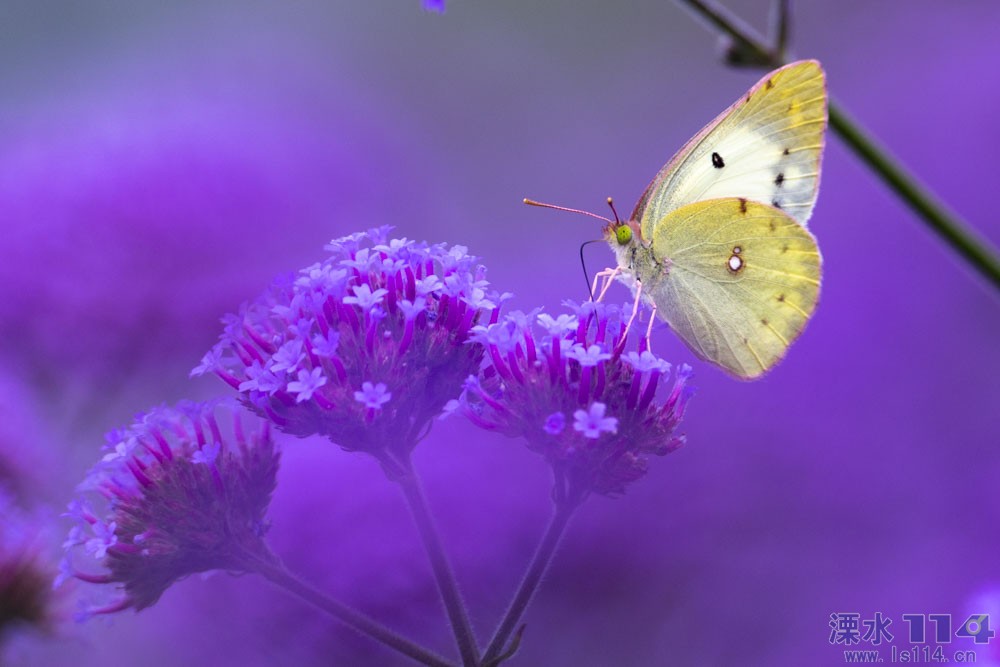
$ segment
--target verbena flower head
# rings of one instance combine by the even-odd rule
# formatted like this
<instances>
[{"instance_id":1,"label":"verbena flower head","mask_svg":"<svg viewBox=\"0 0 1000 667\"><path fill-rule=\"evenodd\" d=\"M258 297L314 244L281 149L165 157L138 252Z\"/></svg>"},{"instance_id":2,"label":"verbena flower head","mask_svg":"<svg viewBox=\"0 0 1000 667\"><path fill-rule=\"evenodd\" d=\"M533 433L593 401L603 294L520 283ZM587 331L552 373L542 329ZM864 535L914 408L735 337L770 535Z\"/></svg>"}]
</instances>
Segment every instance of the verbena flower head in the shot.
<instances>
[{"instance_id":1,"label":"verbena flower head","mask_svg":"<svg viewBox=\"0 0 1000 667\"><path fill-rule=\"evenodd\" d=\"M368 451L381 459L385 449L397 447L408 453L449 401L459 395L464 379L478 368L483 353L480 345L466 345L471 328L487 316L496 317L500 298L486 291L485 269L462 246L430 245L403 239L387 239L388 227L333 240L327 247L330 256L290 277L276 281L259 299L226 320L225 333L192 374L213 372L242 394L242 399L252 410L271 419L281 430L299 436L322 434L346 449Z\"/></svg>"},{"instance_id":2,"label":"verbena flower head","mask_svg":"<svg viewBox=\"0 0 1000 667\"><path fill-rule=\"evenodd\" d=\"M33 523L30 517L16 506L4 487L0 483L0 644L7 632L19 626L28 625L46 631L55 617L55 597L52 590L51 581L53 575L42 547L40 531Z\"/></svg>"},{"instance_id":3,"label":"verbena flower head","mask_svg":"<svg viewBox=\"0 0 1000 667\"><path fill-rule=\"evenodd\" d=\"M170 585L189 574L217 569L251 571L254 559L268 558L270 553L261 541L266 531L265 515L275 483L280 458L273 445L268 423L244 414L233 404L217 401L213 403L182 402L175 407L159 407L138 416L131 426L108 433L103 457L80 486L80 496L70 504L68 516L76 520L65 544L66 554L59 580L72 576L89 583L113 585L117 591L112 601L86 609L87 614L115 612L130 607L139 610L154 604Z\"/></svg>"},{"instance_id":4,"label":"verbena flower head","mask_svg":"<svg viewBox=\"0 0 1000 667\"><path fill-rule=\"evenodd\" d=\"M661 403L655 400L657 389L671 374L670 365L646 350L625 352L625 325L620 307L591 302L578 306L569 303L572 312L559 315L512 313L495 324L475 327L472 338L486 346L487 360L479 376L469 377L460 401L463 412L480 427L527 439L529 448L542 454L555 470L557 499L580 498L591 492L608 495L622 494L627 484L645 474L649 455L664 455L680 447L684 438L675 434L692 390L686 385L692 369L685 365L673 374L673 381Z\"/></svg>"}]
</instances>

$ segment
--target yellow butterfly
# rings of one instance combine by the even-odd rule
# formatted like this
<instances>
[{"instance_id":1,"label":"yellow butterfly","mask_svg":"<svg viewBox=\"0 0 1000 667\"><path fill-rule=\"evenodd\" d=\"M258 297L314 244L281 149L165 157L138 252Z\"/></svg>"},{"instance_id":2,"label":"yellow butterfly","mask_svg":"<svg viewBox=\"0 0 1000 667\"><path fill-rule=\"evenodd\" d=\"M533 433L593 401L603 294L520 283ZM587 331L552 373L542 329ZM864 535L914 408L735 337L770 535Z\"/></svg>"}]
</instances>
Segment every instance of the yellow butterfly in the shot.
<instances>
[{"instance_id":1,"label":"yellow butterfly","mask_svg":"<svg viewBox=\"0 0 1000 667\"><path fill-rule=\"evenodd\" d=\"M773 71L690 140L658 173L638 201L628 222L611 222L603 231L617 258L619 268L602 272L606 289L616 275L632 282L637 296L651 305L696 355L740 379L756 379L776 365L804 328L817 305L821 275L821 259L815 239L806 228L817 195L827 113L824 73L817 61L799 61Z\"/></svg>"}]
</instances>

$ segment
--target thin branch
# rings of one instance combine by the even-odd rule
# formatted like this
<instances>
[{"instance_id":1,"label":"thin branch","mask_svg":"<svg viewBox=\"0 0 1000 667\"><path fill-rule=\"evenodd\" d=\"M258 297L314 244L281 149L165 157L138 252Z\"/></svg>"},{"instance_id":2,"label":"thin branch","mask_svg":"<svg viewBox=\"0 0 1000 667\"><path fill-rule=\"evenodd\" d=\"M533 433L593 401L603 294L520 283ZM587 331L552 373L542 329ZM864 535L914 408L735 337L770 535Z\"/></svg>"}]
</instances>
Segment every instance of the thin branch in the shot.
<instances>
[{"instance_id":1,"label":"thin branch","mask_svg":"<svg viewBox=\"0 0 1000 667\"><path fill-rule=\"evenodd\" d=\"M1000 261L986 242L915 180L901 165L837 105L831 103L829 109L830 125L847 144L868 163L871 168L946 242L950 245L997 287L1000 288Z\"/></svg>"},{"instance_id":2,"label":"thin branch","mask_svg":"<svg viewBox=\"0 0 1000 667\"><path fill-rule=\"evenodd\" d=\"M732 40L730 60L731 64L749 64L765 67L780 67L782 57L776 53L749 27L722 7L709 0L677 0L680 4L685 5L693 12L695 17L706 19L711 26ZM736 53L741 54L742 61L731 56Z\"/></svg>"},{"instance_id":3,"label":"thin branch","mask_svg":"<svg viewBox=\"0 0 1000 667\"><path fill-rule=\"evenodd\" d=\"M841 109L839 105L831 101L829 105L830 126L855 153L873 171L943 240L996 288L1000 288L1000 259L994 249L955 213L950 211L910 173ZM733 41L727 57L730 63L760 65L775 68L785 64L780 31L778 36L779 48L772 48L750 29L712 0L676 0Z\"/></svg>"},{"instance_id":4,"label":"thin branch","mask_svg":"<svg viewBox=\"0 0 1000 667\"><path fill-rule=\"evenodd\" d=\"M454 667L451 662L392 631L366 615L323 594L291 573L277 559L247 558L248 569L256 572L278 586L321 609L357 632L367 636L405 655L421 664L433 667Z\"/></svg>"},{"instance_id":5,"label":"thin branch","mask_svg":"<svg viewBox=\"0 0 1000 667\"><path fill-rule=\"evenodd\" d=\"M487 665L496 664L509 652L504 650L507 646L508 640L517 628L520 621L552 560L565 529L577 505L569 503L556 507L549 525L509 607L484 654L483 664Z\"/></svg>"},{"instance_id":6,"label":"thin branch","mask_svg":"<svg viewBox=\"0 0 1000 667\"><path fill-rule=\"evenodd\" d=\"M791 18L791 0L776 0L774 7L775 19L774 35L775 45L774 51L780 60L785 60L788 46L790 42Z\"/></svg>"},{"instance_id":7,"label":"thin branch","mask_svg":"<svg viewBox=\"0 0 1000 667\"><path fill-rule=\"evenodd\" d=\"M474 667L479 664L479 653L473 630L453 572L449 562L418 478L407 461L408 473L395 478L409 505L416 526L424 544L461 656L463 665L467 667Z\"/></svg>"}]
</instances>

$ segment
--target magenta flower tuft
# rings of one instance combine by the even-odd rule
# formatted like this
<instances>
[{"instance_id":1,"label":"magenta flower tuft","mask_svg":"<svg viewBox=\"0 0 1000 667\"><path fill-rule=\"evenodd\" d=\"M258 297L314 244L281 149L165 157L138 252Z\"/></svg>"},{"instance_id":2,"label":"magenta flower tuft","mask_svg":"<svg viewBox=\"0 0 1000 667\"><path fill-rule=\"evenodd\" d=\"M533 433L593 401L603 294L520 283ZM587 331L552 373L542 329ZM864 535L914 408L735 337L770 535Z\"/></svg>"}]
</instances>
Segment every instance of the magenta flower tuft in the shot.
<instances>
[{"instance_id":1,"label":"magenta flower tuft","mask_svg":"<svg viewBox=\"0 0 1000 667\"><path fill-rule=\"evenodd\" d=\"M3 485L0 485L0 645L8 632L19 626L31 626L43 630L49 630L57 615L55 600L51 584L53 574L41 547L40 532L27 514L15 506Z\"/></svg>"},{"instance_id":2,"label":"magenta flower tuft","mask_svg":"<svg viewBox=\"0 0 1000 667\"><path fill-rule=\"evenodd\" d=\"M471 329L486 316L496 320L500 298L486 291L485 269L462 246L430 245L404 239L387 239L388 227L336 239L327 246L331 255L290 278L276 281L261 298L227 319L224 334L192 374L213 372L239 392L246 406L273 421L281 430L299 436L324 435L345 449L367 451L384 463L408 453L450 401L458 396L464 379L480 367L482 346L467 344Z\"/></svg>"},{"instance_id":3,"label":"magenta flower tuft","mask_svg":"<svg viewBox=\"0 0 1000 667\"><path fill-rule=\"evenodd\" d=\"M267 528L265 516L274 487L279 458L272 441L268 423L244 414L233 404L217 401L213 403L181 403L175 408L162 406L140 415L130 427L108 433L105 455L80 486L81 496L70 504L68 516L77 520L65 544L67 550L60 579L71 576L92 584L115 585L121 592L109 602L89 608L88 615L132 608L139 610L154 604L170 585L189 574L217 569L252 572L256 562L273 558L262 540Z\"/></svg>"},{"instance_id":4,"label":"magenta flower tuft","mask_svg":"<svg viewBox=\"0 0 1000 667\"><path fill-rule=\"evenodd\" d=\"M626 485L645 474L649 455L665 455L683 444L683 436L674 435L692 391L687 382L692 370L684 365L674 375L673 384L662 403L654 400L661 379L670 373L670 365L648 351L625 353L625 327L620 308L599 303L587 303L557 317L542 312L535 317L539 331L533 331L523 313L512 313L499 322L474 328L472 338L485 346L487 362L479 376L467 379L460 402L463 413L480 427L527 439L529 448L542 454L555 470L557 497L580 499L591 492L608 495L623 494Z\"/></svg>"}]
</instances>

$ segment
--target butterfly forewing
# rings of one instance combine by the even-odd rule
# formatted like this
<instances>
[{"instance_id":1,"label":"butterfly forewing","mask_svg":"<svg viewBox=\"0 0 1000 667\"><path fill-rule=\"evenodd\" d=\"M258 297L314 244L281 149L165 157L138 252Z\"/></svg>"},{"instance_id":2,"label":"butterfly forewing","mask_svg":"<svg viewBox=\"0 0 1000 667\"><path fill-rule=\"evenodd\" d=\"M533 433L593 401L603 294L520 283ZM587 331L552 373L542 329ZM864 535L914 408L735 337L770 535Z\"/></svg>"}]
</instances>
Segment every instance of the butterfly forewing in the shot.
<instances>
[{"instance_id":1,"label":"butterfly forewing","mask_svg":"<svg viewBox=\"0 0 1000 667\"><path fill-rule=\"evenodd\" d=\"M817 304L820 280L820 256L813 236L784 211L743 198L725 198L691 203L672 212L658 223L652 236L652 253L664 270L658 275L640 276L660 314L698 356L745 380L758 377L775 365L802 330Z\"/></svg>"},{"instance_id":2,"label":"butterfly forewing","mask_svg":"<svg viewBox=\"0 0 1000 667\"><path fill-rule=\"evenodd\" d=\"M827 119L825 81L822 69L816 61L800 61L775 70L762 79L745 95L689 141L656 176L636 205L631 219L640 221L644 239L652 238L654 226L670 212L693 202L725 197L741 197L779 208L804 226L808 221L817 195L821 156Z\"/></svg>"}]
</instances>

